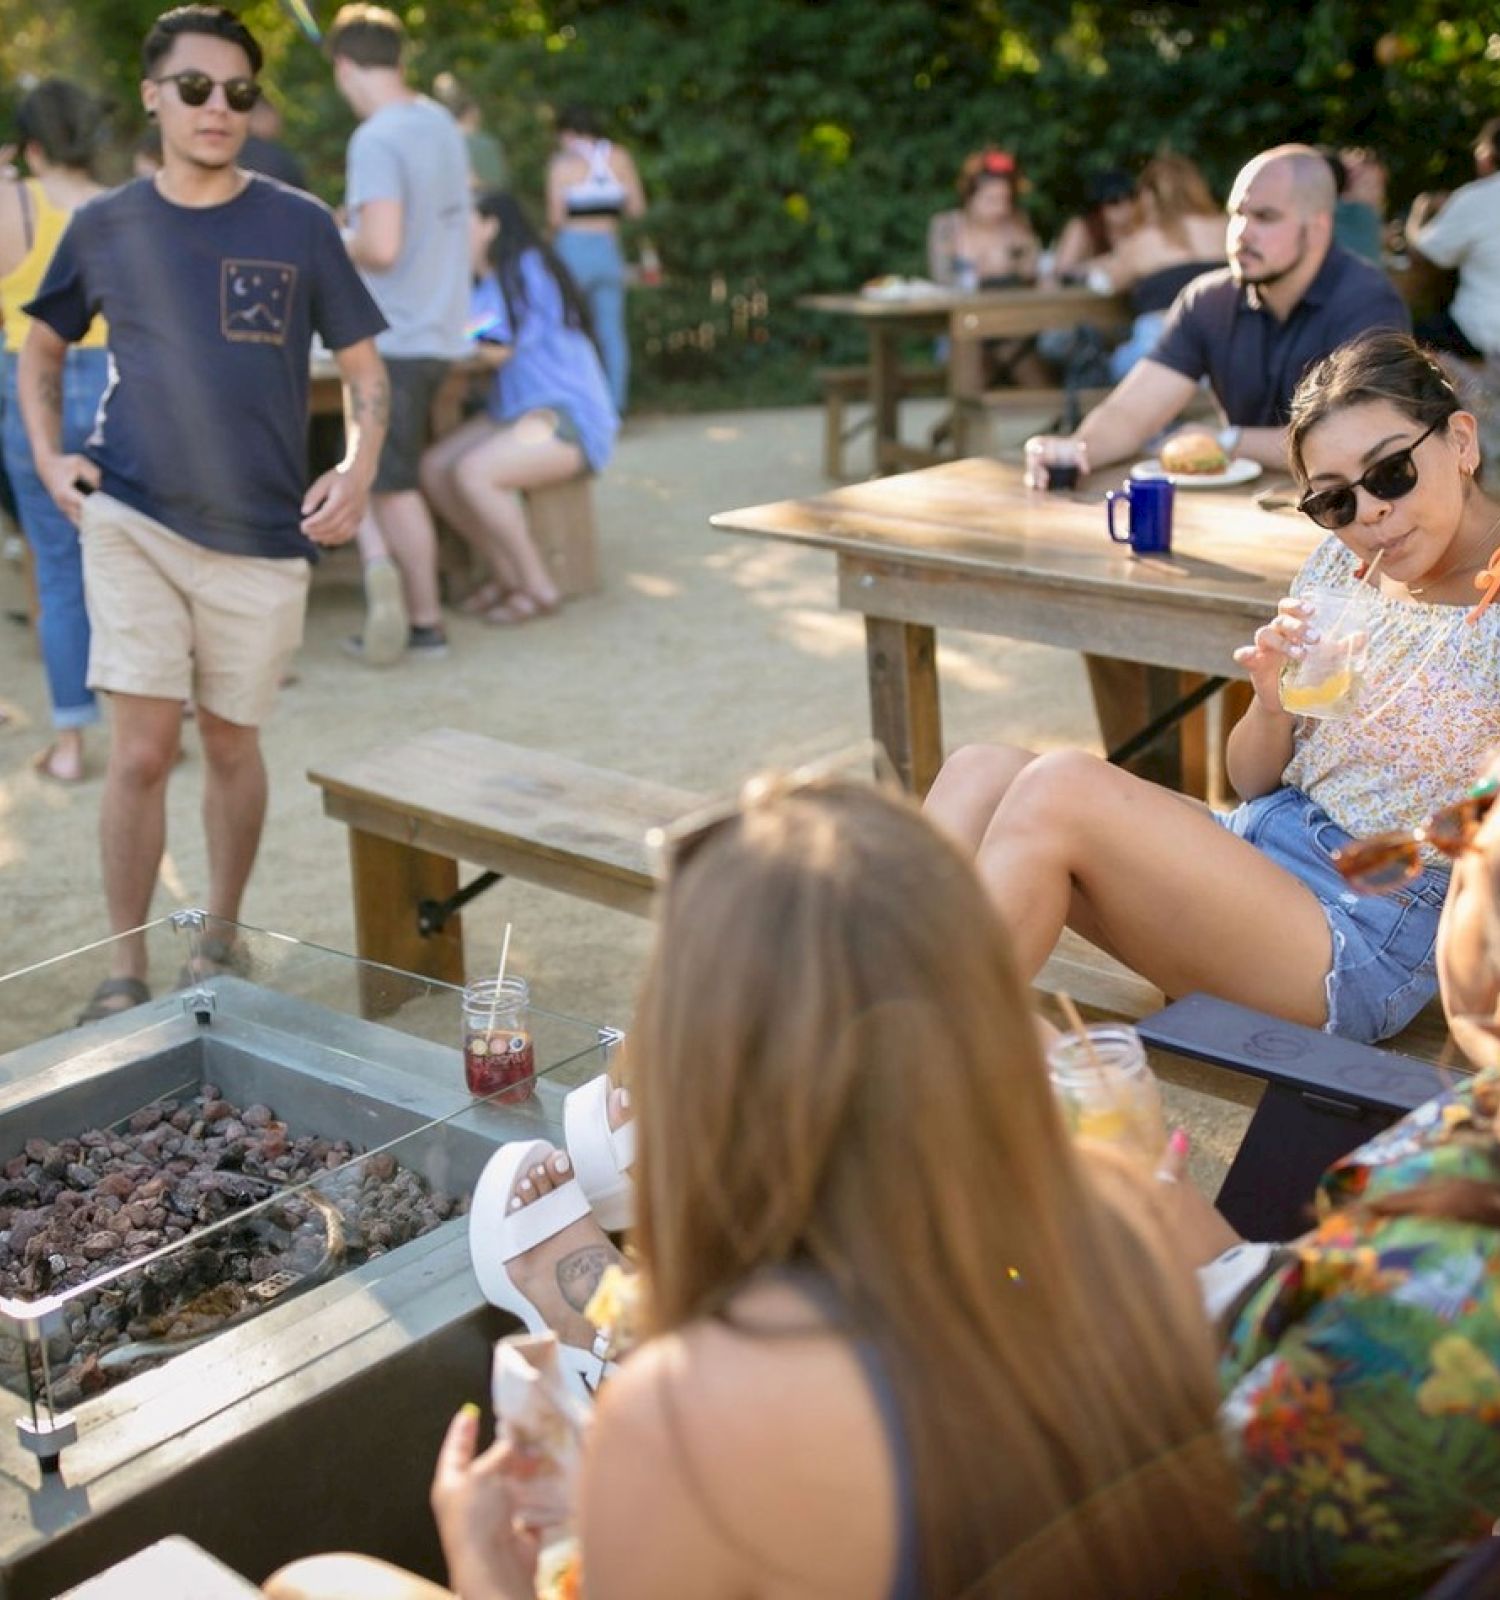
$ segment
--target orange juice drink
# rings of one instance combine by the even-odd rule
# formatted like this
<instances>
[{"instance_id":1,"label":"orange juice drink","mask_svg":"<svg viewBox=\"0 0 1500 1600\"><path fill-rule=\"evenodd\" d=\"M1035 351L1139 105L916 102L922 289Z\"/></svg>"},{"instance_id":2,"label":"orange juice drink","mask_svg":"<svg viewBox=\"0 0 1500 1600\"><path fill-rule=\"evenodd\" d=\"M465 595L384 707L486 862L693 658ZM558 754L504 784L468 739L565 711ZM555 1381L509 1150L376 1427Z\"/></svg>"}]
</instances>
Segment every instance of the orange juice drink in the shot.
<instances>
[{"instance_id":1,"label":"orange juice drink","mask_svg":"<svg viewBox=\"0 0 1500 1600\"><path fill-rule=\"evenodd\" d=\"M1089 1026L1085 1037L1075 1032L1061 1036L1047 1052L1051 1082L1066 1120L1075 1136L1120 1145L1154 1166L1165 1148L1166 1133L1159 1086L1147 1063L1143 1044L1136 1030L1124 1024Z\"/></svg>"}]
</instances>

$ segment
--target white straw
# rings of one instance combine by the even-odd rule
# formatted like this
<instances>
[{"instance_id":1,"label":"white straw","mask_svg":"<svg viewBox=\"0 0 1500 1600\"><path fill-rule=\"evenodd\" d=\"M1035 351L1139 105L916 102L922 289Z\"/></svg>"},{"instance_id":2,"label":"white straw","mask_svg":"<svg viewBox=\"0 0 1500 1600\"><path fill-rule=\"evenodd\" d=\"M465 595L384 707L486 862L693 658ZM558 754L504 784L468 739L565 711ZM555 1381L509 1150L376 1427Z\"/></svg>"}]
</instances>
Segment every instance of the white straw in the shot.
<instances>
[{"instance_id":1,"label":"white straw","mask_svg":"<svg viewBox=\"0 0 1500 1600\"><path fill-rule=\"evenodd\" d=\"M508 921L505 929L491 1008L486 1028L486 1033L492 1032L494 1028L506 966L512 926Z\"/></svg>"}]
</instances>

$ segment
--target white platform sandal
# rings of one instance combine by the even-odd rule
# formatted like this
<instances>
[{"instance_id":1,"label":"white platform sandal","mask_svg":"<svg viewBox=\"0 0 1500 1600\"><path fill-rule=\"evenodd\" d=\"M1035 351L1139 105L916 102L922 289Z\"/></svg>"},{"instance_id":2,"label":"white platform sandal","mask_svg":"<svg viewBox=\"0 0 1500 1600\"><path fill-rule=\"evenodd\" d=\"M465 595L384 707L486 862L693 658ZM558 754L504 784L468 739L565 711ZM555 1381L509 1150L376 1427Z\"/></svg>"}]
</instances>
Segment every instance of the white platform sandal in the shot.
<instances>
[{"instance_id":1,"label":"white platform sandal","mask_svg":"<svg viewBox=\"0 0 1500 1600\"><path fill-rule=\"evenodd\" d=\"M540 1334L550 1330L545 1317L512 1280L507 1263L559 1234L569 1225L590 1215L590 1204L578 1182L571 1178L519 1209L509 1209L520 1174L556 1155L555 1148L545 1141L515 1141L502 1146L488 1161L476 1186L470 1208L468 1236L472 1267L486 1301L518 1318L529 1332ZM616 1365L604 1358L609 1344L601 1333L589 1351L558 1341L558 1353L565 1373L577 1394L588 1400Z\"/></svg>"},{"instance_id":2,"label":"white platform sandal","mask_svg":"<svg viewBox=\"0 0 1500 1600\"><path fill-rule=\"evenodd\" d=\"M602 1074L569 1093L564 1100L564 1131L566 1147L578 1183L599 1224L608 1232L620 1232L633 1226L635 1215L634 1187L630 1170L637 1154L634 1120L615 1130L609 1125L608 1098L613 1087L607 1074Z\"/></svg>"}]
</instances>

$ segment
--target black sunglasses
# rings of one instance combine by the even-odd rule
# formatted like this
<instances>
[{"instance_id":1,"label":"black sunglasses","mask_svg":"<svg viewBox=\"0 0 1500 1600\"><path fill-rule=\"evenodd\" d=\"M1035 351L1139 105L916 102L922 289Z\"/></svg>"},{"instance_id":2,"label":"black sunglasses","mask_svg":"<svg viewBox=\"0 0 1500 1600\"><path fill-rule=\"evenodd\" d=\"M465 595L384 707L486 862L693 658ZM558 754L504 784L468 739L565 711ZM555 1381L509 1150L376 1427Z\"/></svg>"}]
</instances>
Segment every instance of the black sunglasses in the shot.
<instances>
[{"instance_id":1,"label":"black sunglasses","mask_svg":"<svg viewBox=\"0 0 1500 1600\"><path fill-rule=\"evenodd\" d=\"M261 92L260 86L252 77L238 76L223 80L215 80L206 73L189 69L153 80L158 83L174 82L181 100L187 107L198 108L207 104L216 85L223 88L226 103L230 110L241 114L249 112L259 100Z\"/></svg>"},{"instance_id":2,"label":"black sunglasses","mask_svg":"<svg viewBox=\"0 0 1500 1600\"><path fill-rule=\"evenodd\" d=\"M1360 478L1348 485L1307 494L1298 503L1298 509L1321 527L1331 530L1343 529L1354 520L1357 508L1356 489L1363 488L1378 499L1388 502L1398 500L1411 492L1418 484L1418 472L1413 457L1415 449L1449 420L1446 416L1433 424L1411 444L1373 463Z\"/></svg>"}]
</instances>

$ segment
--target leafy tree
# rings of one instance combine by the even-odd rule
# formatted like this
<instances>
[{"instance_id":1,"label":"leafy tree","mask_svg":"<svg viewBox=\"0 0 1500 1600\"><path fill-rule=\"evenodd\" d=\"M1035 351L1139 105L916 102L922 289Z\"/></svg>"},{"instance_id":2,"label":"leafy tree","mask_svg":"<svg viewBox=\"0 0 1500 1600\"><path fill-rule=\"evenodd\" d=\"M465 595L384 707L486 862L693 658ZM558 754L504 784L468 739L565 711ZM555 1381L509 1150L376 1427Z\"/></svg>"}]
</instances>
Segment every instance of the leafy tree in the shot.
<instances>
[{"instance_id":1,"label":"leafy tree","mask_svg":"<svg viewBox=\"0 0 1500 1600\"><path fill-rule=\"evenodd\" d=\"M664 290L631 297L642 387L717 385L724 395L787 395L849 335L794 309L800 293L851 286L876 272L920 271L927 216L949 200L960 159L979 144L1000 144L1018 152L1031 186L1027 201L1042 232L1051 234L1080 205L1088 172L1106 166L1134 167L1163 145L1194 156L1221 194L1249 153L1285 139L1372 144L1388 162L1398 207L1419 189L1467 181L1473 130L1500 105L1500 16L1491 0L1331 0L1116 4L1101 0L652 0L432 0L396 5L411 29L418 80L450 69L477 95L510 155L518 191L536 204L550 138L549 104L587 101L638 158L653 202L648 226L669 274ZM61 69L111 94L123 137L134 137L138 41L158 9L155 0L74 0L66 7L0 0L0 74L10 81ZM285 111L288 138L309 161L326 198L339 199L350 116L333 92L326 63L275 0L255 0L241 9L268 49L267 79ZM324 0L314 7L326 25L336 5Z\"/></svg>"}]
</instances>

